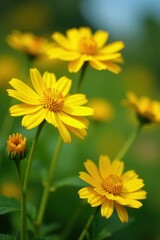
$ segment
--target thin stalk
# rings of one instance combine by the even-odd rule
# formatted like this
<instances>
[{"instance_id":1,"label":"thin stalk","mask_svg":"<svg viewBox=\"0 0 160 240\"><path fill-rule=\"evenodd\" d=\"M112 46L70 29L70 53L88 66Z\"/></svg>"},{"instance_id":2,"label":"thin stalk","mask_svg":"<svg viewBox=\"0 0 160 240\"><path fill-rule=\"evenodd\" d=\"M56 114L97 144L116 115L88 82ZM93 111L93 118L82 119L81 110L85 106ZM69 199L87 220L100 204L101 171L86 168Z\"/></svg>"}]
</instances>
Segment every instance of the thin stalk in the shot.
<instances>
[{"instance_id":1,"label":"thin stalk","mask_svg":"<svg viewBox=\"0 0 160 240\"><path fill-rule=\"evenodd\" d=\"M24 193L26 193L26 191L28 184L29 176L32 163L32 159L35 148L40 135L42 129L44 125L45 121L44 121L38 126L36 134L31 147L29 158L27 162L27 165L24 178L23 189Z\"/></svg>"},{"instance_id":2,"label":"thin stalk","mask_svg":"<svg viewBox=\"0 0 160 240\"><path fill-rule=\"evenodd\" d=\"M87 233L96 215L99 210L99 208L96 208L96 209L90 216L85 226L78 239L79 240L83 240Z\"/></svg>"},{"instance_id":3,"label":"thin stalk","mask_svg":"<svg viewBox=\"0 0 160 240\"><path fill-rule=\"evenodd\" d=\"M81 85L83 81L87 66L88 66L88 64L86 61L82 67L80 74L80 77L78 81L77 86L76 93L78 93L80 89Z\"/></svg>"},{"instance_id":4,"label":"thin stalk","mask_svg":"<svg viewBox=\"0 0 160 240\"><path fill-rule=\"evenodd\" d=\"M49 196L50 190L53 180L53 178L57 161L58 160L62 145L62 141L63 142L61 137L59 137L59 139L57 143L56 149L55 149L54 153L49 170L48 174L48 178L46 183L45 183L43 191L41 200L39 209L35 223L38 231L38 230L42 223L45 211Z\"/></svg>"},{"instance_id":5,"label":"thin stalk","mask_svg":"<svg viewBox=\"0 0 160 240\"><path fill-rule=\"evenodd\" d=\"M118 154L117 153L116 159L121 160L130 148L138 136L143 125L142 123L139 123L137 127L138 128L133 129L133 130L130 135L129 137L122 148Z\"/></svg>"},{"instance_id":6,"label":"thin stalk","mask_svg":"<svg viewBox=\"0 0 160 240\"><path fill-rule=\"evenodd\" d=\"M18 175L19 182L21 195L21 214L20 219L21 225L20 236L20 240L27 240L28 238L27 234L26 219L26 195L23 191L23 186L21 176L21 171L20 166L21 160L17 162L15 162L15 163Z\"/></svg>"}]
</instances>

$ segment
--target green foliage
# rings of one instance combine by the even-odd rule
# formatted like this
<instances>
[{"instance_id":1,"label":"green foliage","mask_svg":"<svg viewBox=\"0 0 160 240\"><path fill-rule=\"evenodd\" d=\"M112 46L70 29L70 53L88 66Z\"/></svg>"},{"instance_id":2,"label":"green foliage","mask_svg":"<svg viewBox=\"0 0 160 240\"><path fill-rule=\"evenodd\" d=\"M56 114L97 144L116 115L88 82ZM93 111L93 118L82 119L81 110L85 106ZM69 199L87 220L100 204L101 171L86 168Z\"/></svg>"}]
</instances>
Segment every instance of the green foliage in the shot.
<instances>
[{"instance_id":1,"label":"green foliage","mask_svg":"<svg viewBox=\"0 0 160 240\"><path fill-rule=\"evenodd\" d=\"M2 234L0 234L0 240L15 240L15 238L14 238L7 234L8 235Z\"/></svg>"},{"instance_id":2,"label":"green foliage","mask_svg":"<svg viewBox=\"0 0 160 240\"><path fill-rule=\"evenodd\" d=\"M20 203L17 199L9 197L2 195L0 195L0 215L1 215L12 212L16 211L20 211Z\"/></svg>"}]
</instances>

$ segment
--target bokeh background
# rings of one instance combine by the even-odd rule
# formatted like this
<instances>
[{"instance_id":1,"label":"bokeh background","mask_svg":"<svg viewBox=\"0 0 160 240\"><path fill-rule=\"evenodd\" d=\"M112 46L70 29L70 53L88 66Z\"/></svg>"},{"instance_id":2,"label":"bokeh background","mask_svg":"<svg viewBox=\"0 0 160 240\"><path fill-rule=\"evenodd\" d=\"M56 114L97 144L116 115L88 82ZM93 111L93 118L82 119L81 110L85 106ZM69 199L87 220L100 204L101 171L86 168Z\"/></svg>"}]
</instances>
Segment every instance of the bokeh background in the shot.
<instances>
[{"instance_id":1,"label":"bokeh background","mask_svg":"<svg viewBox=\"0 0 160 240\"><path fill-rule=\"evenodd\" d=\"M0 112L0 128L1 132L0 141L0 193L20 197L17 188L17 180L13 163L7 159L5 153L7 136L17 131L28 137L28 145L30 146L35 133L35 129L28 131L20 126L21 119L12 120L9 116L8 109L11 104L11 99L6 95L6 90L9 86L8 81L13 77L28 81L30 67L37 67L41 72L46 71L54 72L58 77L65 75L73 79L73 90L79 75L68 73L66 63L45 59L36 59L29 64L25 55L10 47L6 41L6 37L14 28L24 32L29 31L35 34L44 36L51 40L51 35L54 31L65 32L68 28L84 26L90 26L94 31L101 29L108 31L110 35L109 41L121 40L125 42L125 47L123 54L125 61L122 67L122 72L118 75L103 71L99 72L88 67L81 91L86 94L88 99L100 97L110 102L114 115L104 123L96 123L91 120L87 138L83 141L73 138L71 145L64 145L57 166L55 179L62 179L69 176L78 175L79 171L84 169L83 162L88 158L93 160L97 163L100 154L107 154L113 159L117 154L132 130L137 124L135 117L131 110L124 107L121 102L125 97L127 91L131 90L139 95L146 95L154 99L160 100L160 0L154 0L109 0L44 0L0 0ZM144 206L140 210L128 209L129 215L133 221L128 225L121 228L107 239L114 240L134 240L160 240L160 234L160 129L158 125L146 126L135 143L124 158L126 169L135 169L144 180L145 184L145 189L148 193L147 199L143 201ZM78 210L81 203L77 195L78 188L65 186L50 197L45 217L45 221L49 223L55 222L61 227L65 225L75 213L79 214L78 220L75 224L73 234L67 239L75 239L79 233L91 210L90 205L85 205ZM46 172L57 138L57 132L52 126L46 125L40 139L34 159L29 188L29 199L34 205L39 201L41 190L41 181ZM0 217L0 233L12 233L19 225L14 213ZM106 227L114 221L120 221L116 217L106 221Z\"/></svg>"}]
</instances>

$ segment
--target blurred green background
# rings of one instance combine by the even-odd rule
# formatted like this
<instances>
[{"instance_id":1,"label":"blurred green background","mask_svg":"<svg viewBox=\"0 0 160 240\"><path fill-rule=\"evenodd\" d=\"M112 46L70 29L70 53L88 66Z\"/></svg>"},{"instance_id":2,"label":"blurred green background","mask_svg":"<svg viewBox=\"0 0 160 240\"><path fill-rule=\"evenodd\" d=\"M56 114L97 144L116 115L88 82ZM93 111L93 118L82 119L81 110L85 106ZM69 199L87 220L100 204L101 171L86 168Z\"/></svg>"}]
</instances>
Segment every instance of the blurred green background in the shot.
<instances>
[{"instance_id":1,"label":"blurred green background","mask_svg":"<svg viewBox=\"0 0 160 240\"><path fill-rule=\"evenodd\" d=\"M125 61L122 67L122 72L118 75L103 71L99 72L90 68L87 69L84 82L81 91L86 94L88 99L97 97L101 97L111 102L114 110L114 118L108 122L99 124L91 121L87 137L84 141L74 138L70 145L63 145L61 155L57 165L55 180L74 175L78 176L78 172L84 169L83 162L88 158L93 160L97 163L100 154L107 154L114 159L132 130L137 124L135 117L131 110L124 107L120 102L126 97L126 91L131 90L139 95L146 95L154 99L160 100L160 15L160 1L137 1L121 1L63 0L34 0L30 1L10 0L1 0L0 5L0 79L0 109L1 123L0 152L1 158L0 173L0 194L16 195L13 187L17 182L14 166L6 157L5 152L8 135L19 131L28 138L28 145L30 146L35 133L35 129L28 131L20 126L21 118L17 118L13 120L9 116L8 109L11 104L11 99L6 95L6 90L9 86L8 82L13 76L22 80L29 79L29 67L37 67L41 72L46 71L54 72L59 77L65 75L73 80L73 91L79 75L68 73L66 63L54 61L35 60L29 65L25 55L8 46L5 38L14 28L24 32L29 31L35 34L44 36L51 40L51 35L54 31L65 32L68 28L84 26L90 26L93 30L104 29L110 33L109 42L119 40L125 41L125 48L123 54ZM147 199L143 201L144 206L140 210L128 209L129 215L134 220L126 227L115 233L107 239L114 240L156 240L160 239L160 153L159 149L160 137L160 129L158 125L152 125L144 128L136 142L125 156L125 170L134 169L145 181L145 189L148 193ZM57 131L51 126L46 124L41 136L34 159L29 188L29 199L34 205L39 201L41 190L41 180L46 173L44 169L48 167L57 139ZM81 204L77 192L79 188L64 187L51 195L45 217L46 222L57 222L64 228ZM11 233L18 227L18 222L13 214L0 216L0 233ZM79 213L79 218L69 239L76 239L91 210L90 205L84 205ZM110 224L114 221L119 221L117 217L111 218L105 222ZM7 124L5 118L9 118ZM11 120L13 122L10 129Z\"/></svg>"}]
</instances>

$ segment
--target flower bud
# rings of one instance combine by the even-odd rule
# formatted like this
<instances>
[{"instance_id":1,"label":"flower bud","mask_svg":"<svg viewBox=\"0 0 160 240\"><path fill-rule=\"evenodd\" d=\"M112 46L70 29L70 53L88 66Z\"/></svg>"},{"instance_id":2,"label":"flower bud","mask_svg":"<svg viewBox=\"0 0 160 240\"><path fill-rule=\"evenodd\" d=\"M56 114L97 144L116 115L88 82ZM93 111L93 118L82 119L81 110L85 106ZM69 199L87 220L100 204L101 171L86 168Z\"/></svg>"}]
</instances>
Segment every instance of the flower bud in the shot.
<instances>
[{"instance_id":1,"label":"flower bud","mask_svg":"<svg viewBox=\"0 0 160 240\"><path fill-rule=\"evenodd\" d=\"M26 157L28 152L27 149L26 143L27 139L26 137L22 138L22 134L17 133L15 134L10 135L7 141L7 149L6 151L8 156L10 160L17 161L22 160Z\"/></svg>"}]
</instances>

